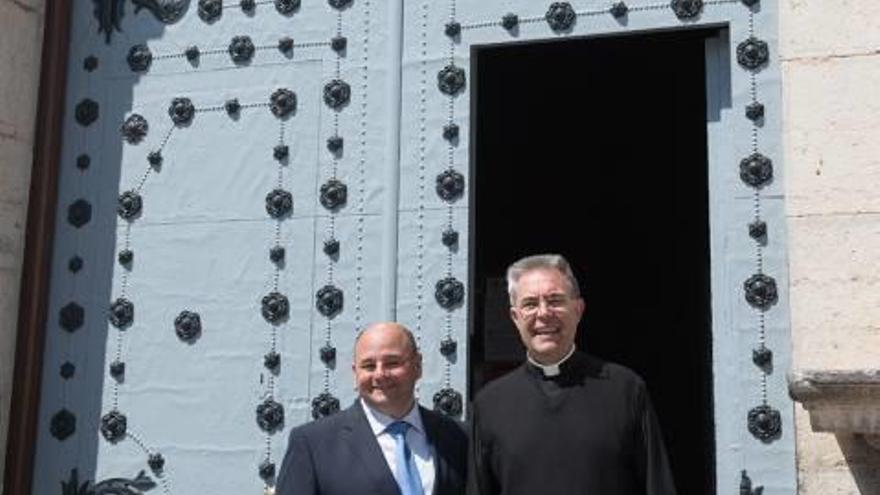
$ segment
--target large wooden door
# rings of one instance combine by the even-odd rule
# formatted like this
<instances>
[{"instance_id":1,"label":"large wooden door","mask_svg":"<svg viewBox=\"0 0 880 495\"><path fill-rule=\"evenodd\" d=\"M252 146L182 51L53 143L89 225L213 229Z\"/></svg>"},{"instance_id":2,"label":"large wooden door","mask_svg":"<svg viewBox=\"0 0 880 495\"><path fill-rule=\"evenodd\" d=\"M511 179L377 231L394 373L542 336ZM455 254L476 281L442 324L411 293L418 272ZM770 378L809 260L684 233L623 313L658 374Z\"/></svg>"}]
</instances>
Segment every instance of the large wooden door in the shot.
<instances>
[{"instance_id":1,"label":"large wooden door","mask_svg":"<svg viewBox=\"0 0 880 495\"><path fill-rule=\"evenodd\" d=\"M355 331L376 320L396 319L414 330L426 360L418 394L422 403L464 419L468 399L472 290L471 252L473 148L472 54L483 46L699 27L715 27L721 33L707 51L707 128L716 468L717 493L735 491L747 476L768 495L795 493L792 413L783 375L789 361L777 62L775 56L776 5L771 2L720 0L536 2L523 0L487 1L271 0L224 2L217 0L82 0L74 1L63 149L59 158L59 190L33 494L55 493L64 485L134 480L160 493L259 493L274 482L289 428L348 406L355 397L349 369Z\"/></svg>"}]
</instances>

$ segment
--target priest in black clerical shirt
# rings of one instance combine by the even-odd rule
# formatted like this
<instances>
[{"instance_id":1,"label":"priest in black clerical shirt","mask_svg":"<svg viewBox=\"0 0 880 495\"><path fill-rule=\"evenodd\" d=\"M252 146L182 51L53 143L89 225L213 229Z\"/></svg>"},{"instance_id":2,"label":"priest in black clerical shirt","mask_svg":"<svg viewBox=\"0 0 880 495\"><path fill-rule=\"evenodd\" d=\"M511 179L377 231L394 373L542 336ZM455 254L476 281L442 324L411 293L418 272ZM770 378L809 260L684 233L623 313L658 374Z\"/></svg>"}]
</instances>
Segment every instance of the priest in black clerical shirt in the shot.
<instances>
[{"instance_id":1,"label":"priest in black clerical shirt","mask_svg":"<svg viewBox=\"0 0 880 495\"><path fill-rule=\"evenodd\" d=\"M511 373L487 385L476 397L473 408L468 495L676 495L660 431L644 382L629 369L604 361L575 349L574 340L584 307L577 282L566 260L558 255L539 255L521 259L508 268L507 277L511 303L510 314L527 349L527 361Z\"/></svg>"}]
</instances>

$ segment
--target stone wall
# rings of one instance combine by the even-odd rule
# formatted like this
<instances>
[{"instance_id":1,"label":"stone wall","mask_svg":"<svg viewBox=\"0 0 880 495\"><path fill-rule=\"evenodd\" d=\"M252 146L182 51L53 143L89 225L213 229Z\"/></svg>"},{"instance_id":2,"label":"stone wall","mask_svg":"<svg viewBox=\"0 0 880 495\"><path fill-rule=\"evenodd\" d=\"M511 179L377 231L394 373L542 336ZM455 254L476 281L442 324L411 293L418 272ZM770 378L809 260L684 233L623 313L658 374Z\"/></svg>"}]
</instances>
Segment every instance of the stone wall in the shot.
<instances>
[{"instance_id":1,"label":"stone wall","mask_svg":"<svg viewBox=\"0 0 880 495\"><path fill-rule=\"evenodd\" d=\"M2 485L8 424L19 297L30 173L31 169L42 38L44 0L0 0L0 487Z\"/></svg>"},{"instance_id":2,"label":"stone wall","mask_svg":"<svg viewBox=\"0 0 880 495\"><path fill-rule=\"evenodd\" d=\"M880 160L880 89L880 2L811 0L783 0L780 4L780 46L783 73L784 129L788 230L790 254L792 332L795 370L840 370L880 368ZM880 494L880 452L869 447L862 436L812 432L807 412L798 404L797 417L799 482L801 495Z\"/></svg>"}]
</instances>

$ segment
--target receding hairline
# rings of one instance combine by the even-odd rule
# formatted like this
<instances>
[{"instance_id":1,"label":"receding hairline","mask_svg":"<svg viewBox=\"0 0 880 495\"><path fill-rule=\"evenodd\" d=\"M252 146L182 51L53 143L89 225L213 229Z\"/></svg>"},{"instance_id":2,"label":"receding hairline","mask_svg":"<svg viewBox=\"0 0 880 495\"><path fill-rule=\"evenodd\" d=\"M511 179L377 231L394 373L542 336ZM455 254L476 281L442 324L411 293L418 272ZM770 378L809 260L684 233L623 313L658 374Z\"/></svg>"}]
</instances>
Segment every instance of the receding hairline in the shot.
<instances>
[{"instance_id":1,"label":"receding hairline","mask_svg":"<svg viewBox=\"0 0 880 495\"><path fill-rule=\"evenodd\" d=\"M353 345L353 356L356 356L357 352L357 346L363 335L375 329L384 328L388 329L392 328L400 330L403 333L408 344L409 350L415 355L420 354L420 352L413 333L405 326L399 323L390 321L388 322L379 322L371 324L359 331L356 336Z\"/></svg>"},{"instance_id":2,"label":"receding hairline","mask_svg":"<svg viewBox=\"0 0 880 495\"><path fill-rule=\"evenodd\" d=\"M560 273L568 283L570 296L577 298L581 297L579 285L569 263L562 255L556 254L540 254L525 257L516 261L509 266L506 272L506 276L508 292L511 304L515 304L515 288L520 278L525 274L533 271L544 270L554 270Z\"/></svg>"}]
</instances>

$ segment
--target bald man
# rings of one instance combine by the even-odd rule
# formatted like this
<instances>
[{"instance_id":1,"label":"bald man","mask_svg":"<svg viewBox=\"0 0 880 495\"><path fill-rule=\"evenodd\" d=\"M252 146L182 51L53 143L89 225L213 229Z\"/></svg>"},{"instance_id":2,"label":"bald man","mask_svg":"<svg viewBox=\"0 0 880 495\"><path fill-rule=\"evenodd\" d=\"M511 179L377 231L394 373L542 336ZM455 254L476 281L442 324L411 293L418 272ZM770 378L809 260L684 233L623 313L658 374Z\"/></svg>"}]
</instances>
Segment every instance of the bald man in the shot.
<instances>
[{"instance_id":1,"label":"bald man","mask_svg":"<svg viewBox=\"0 0 880 495\"><path fill-rule=\"evenodd\" d=\"M415 385L422 372L422 359L411 332L399 323L387 322L371 325L360 333L356 340L352 368L359 397L351 407L334 415L293 429L290 434L288 448L281 467L276 491L277 495L457 495L465 491L467 439L462 427L453 420L419 406L414 396Z\"/></svg>"}]
</instances>

